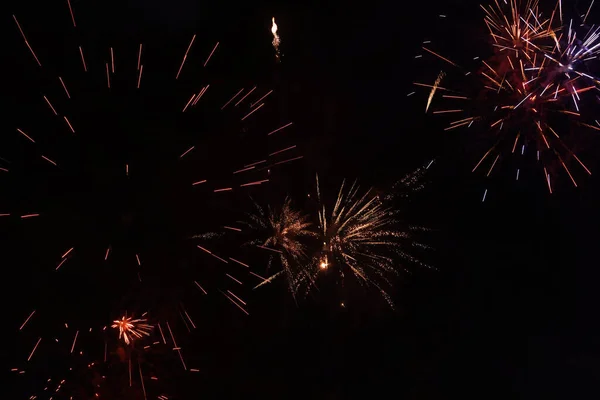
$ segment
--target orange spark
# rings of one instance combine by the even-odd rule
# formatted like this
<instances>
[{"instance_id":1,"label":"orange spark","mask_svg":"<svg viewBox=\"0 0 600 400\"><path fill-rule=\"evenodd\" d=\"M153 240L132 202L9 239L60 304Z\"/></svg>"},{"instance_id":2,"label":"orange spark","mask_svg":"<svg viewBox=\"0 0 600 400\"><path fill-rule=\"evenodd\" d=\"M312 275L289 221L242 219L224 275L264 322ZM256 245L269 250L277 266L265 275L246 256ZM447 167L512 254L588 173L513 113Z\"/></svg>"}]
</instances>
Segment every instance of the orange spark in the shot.
<instances>
[{"instance_id":1,"label":"orange spark","mask_svg":"<svg viewBox=\"0 0 600 400\"><path fill-rule=\"evenodd\" d=\"M82 62L84 69L85 72L87 72L87 68L86 63L84 57L83 51L81 46L79 46L80 55L81 55Z\"/></svg>"},{"instance_id":2,"label":"orange spark","mask_svg":"<svg viewBox=\"0 0 600 400\"><path fill-rule=\"evenodd\" d=\"M36 217L40 215L41 214L25 214L27 215L23 215L19 218L24 219L34 217Z\"/></svg>"},{"instance_id":3,"label":"orange spark","mask_svg":"<svg viewBox=\"0 0 600 400\"><path fill-rule=\"evenodd\" d=\"M55 166L57 166L57 164L52 160L43 155L41 155L41 159L42 158Z\"/></svg>"},{"instance_id":4,"label":"orange spark","mask_svg":"<svg viewBox=\"0 0 600 400\"><path fill-rule=\"evenodd\" d=\"M241 285L243 285L243 283L237 279L230 275L226 273L225 275L236 282L237 283Z\"/></svg>"},{"instance_id":5,"label":"orange spark","mask_svg":"<svg viewBox=\"0 0 600 400\"><path fill-rule=\"evenodd\" d=\"M450 110L446 110L434 111L433 114L438 114L451 113L462 112L465 110L457 109L452 109Z\"/></svg>"},{"instance_id":6,"label":"orange spark","mask_svg":"<svg viewBox=\"0 0 600 400\"><path fill-rule=\"evenodd\" d=\"M460 66L459 66L453 62L446 58L424 47L422 47L422 49L430 53L447 62L456 67L460 68Z\"/></svg>"},{"instance_id":7,"label":"orange spark","mask_svg":"<svg viewBox=\"0 0 600 400\"><path fill-rule=\"evenodd\" d=\"M141 61L142 45L142 43L140 43L138 55L137 71L138 70L140 69Z\"/></svg>"},{"instance_id":8,"label":"orange spark","mask_svg":"<svg viewBox=\"0 0 600 400\"><path fill-rule=\"evenodd\" d=\"M244 89L242 88L228 101L221 107L221 111L222 110L236 98L239 94L243 92Z\"/></svg>"},{"instance_id":9,"label":"orange spark","mask_svg":"<svg viewBox=\"0 0 600 400\"><path fill-rule=\"evenodd\" d=\"M194 281L194 282L201 291L206 295L207 293L197 281Z\"/></svg>"},{"instance_id":10,"label":"orange spark","mask_svg":"<svg viewBox=\"0 0 600 400\"><path fill-rule=\"evenodd\" d=\"M194 146L193 146L188 149L182 154L181 154L179 158L182 158L196 147Z\"/></svg>"},{"instance_id":11,"label":"orange spark","mask_svg":"<svg viewBox=\"0 0 600 400\"><path fill-rule=\"evenodd\" d=\"M71 98L66 86L62 78L59 75L59 79L61 83L61 84L63 87L67 96L70 99Z\"/></svg>"},{"instance_id":12,"label":"orange spark","mask_svg":"<svg viewBox=\"0 0 600 400\"><path fill-rule=\"evenodd\" d=\"M237 106L249 95L256 89L256 86L254 86L251 90L238 101L235 105L236 106Z\"/></svg>"},{"instance_id":13,"label":"orange spark","mask_svg":"<svg viewBox=\"0 0 600 400\"><path fill-rule=\"evenodd\" d=\"M19 329L20 330L22 330L27 323L29 321L36 311L37 310L33 310L33 311L27 318L24 322Z\"/></svg>"},{"instance_id":14,"label":"orange spark","mask_svg":"<svg viewBox=\"0 0 600 400\"><path fill-rule=\"evenodd\" d=\"M219 44L219 42L217 42L210 54L205 62L203 66L206 67L206 66L213 54L217 48Z\"/></svg>"},{"instance_id":15,"label":"orange spark","mask_svg":"<svg viewBox=\"0 0 600 400\"><path fill-rule=\"evenodd\" d=\"M263 160L256 162L246 165L243 166L245 167L255 166L262 163L264 163L268 160Z\"/></svg>"},{"instance_id":16,"label":"orange spark","mask_svg":"<svg viewBox=\"0 0 600 400\"><path fill-rule=\"evenodd\" d=\"M58 270L68 259L66 258L64 259L62 259L60 263L59 263L55 269L55 271L59 271Z\"/></svg>"},{"instance_id":17,"label":"orange spark","mask_svg":"<svg viewBox=\"0 0 600 400\"><path fill-rule=\"evenodd\" d=\"M196 34L194 34L187 49L185 53L181 64L177 74L176 77L176 79L178 79L184 64L187 58L188 52L189 52L194 41L196 36Z\"/></svg>"},{"instance_id":18,"label":"orange spark","mask_svg":"<svg viewBox=\"0 0 600 400\"><path fill-rule=\"evenodd\" d=\"M279 150L269 154L269 156L273 156L280 153L293 149L297 147L298 146L295 145Z\"/></svg>"},{"instance_id":19,"label":"orange spark","mask_svg":"<svg viewBox=\"0 0 600 400\"><path fill-rule=\"evenodd\" d=\"M495 146L491 148L484 154L484 155L476 165L472 171L473 173L476 170L483 161L489 154L494 148Z\"/></svg>"},{"instance_id":20,"label":"orange spark","mask_svg":"<svg viewBox=\"0 0 600 400\"><path fill-rule=\"evenodd\" d=\"M27 361L31 361L30 360L38 346L42 339L41 337L40 337L37 342L29 356L27 360Z\"/></svg>"},{"instance_id":21,"label":"orange spark","mask_svg":"<svg viewBox=\"0 0 600 400\"><path fill-rule=\"evenodd\" d=\"M434 95L440 83L444 76L445 75L443 71L441 71L435 81L431 91L430 92L426 106L426 114L428 110L432 101Z\"/></svg>"},{"instance_id":22,"label":"orange spark","mask_svg":"<svg viewBox=\"0 0 600 400\"><path fill-rule=\"evenodd\" d=\"M247 264L243 263L242 262L231 257L229 257L229 259L247 268L249 268L249 266Z\"/></svg>"},{"instance_id":23,"label":"orange spark","mask_svg":"<svg viewBox=\"0 0 600 400\"><path fill-rule=\"evenodd\" d=\"M270 90L269 92L264 95L259 99L256 101L252 103L251 104L250 106L252 107L257 104L259 103L265 98L273 92L273 90Z\"/></svg>"},{"instance_id":24,"label":"orange spark","mask_svg":"<svg viewBox=\"0 0 600 400\"><path fill-rule=\"evenodd\" d=\"M68 6L72 20L74 28L75 26L76 28L76 24L74 14L71 5L70 0L67 0Z\"/></svg>"},{"instance_id":25,"label":"orange spark","mask_svg":"<svg viewBox=\"0 0 600 400\"><path fill-rule=\"evenodd\" d=\"M209 87L211 85L207 85L207 86L202 88L202 89L199 93L194 100L192 104L192 106L195 106L199 100L205 93Z\"/></svg>"},{"instance_id":26,"label":"orange spark","mask_svg":"<svg viewBox=\"0 0 600 400\"><path fill-rule=\"evenodd\" d=\"M182 112L185 112L188 107L190 104L194 99L196 95L197 94L193 94L192 96L187 103L183 109Z\"/></svg>"},{"instance_id":27,"label":"orange spark","mask_svg":"<svg viewBox=\"0 0 600 400\"><path fill-rule=\"evenodd\" d=\"M261 103L260 105L250 112L240 120L244 121L242 120L244 120L252 114L263 106L264 106L264 103Z\"/></svg>"},{"instance_id":28,"label":"orange spark","mask_svg":"<svg viewBox=\"0 0 600 400\"><path fill-rule=\"evenodd\" d=\"M64 258L74 249L73 247L71 248L63 254L61 258L65 259Z\"/></svg>"},{"instance_id":29,"label":"orange spark","mask_svg":"<svg viewBox=\"0 0 600 400\"><path fill-rule=\"evenodd\" d=\"M34 57L39 66L41 67L41 64L37 56L30 45L15 15L13 15L13 19L14 19L21 34L22 35L26 45Z\"/></svg>"},{"instance_id":30,"label":"orange spark","mask_svg":"<svg viewBox=\"0 0 600 400\"><path fill-rule=\"evenodd\" d=\"M249 186L259 185L261 184L269 181L269 179L265 179L265 180L256 181L243 184L240 185L240 187L244 187Z\"/></svg>"},{"instance_id":31,"label":"orange spark","mask_svg":"<svg viewBox=\"0 0 600 400\"><path fill-rule=\"evenodd\" d=\"M140 86L141 80L143 69L143 65L141 65L139 69L139 74L138 78L137 87L139 90Z\"/></svg>"},{"instance_id":32,"label":"orange spark","mask_svg":"<svg viewBox=\"0 0 600 400\"><path fill-rule=\"evenodd\" d=\"M228 295L225 293L221 291L222 294L241 310L247 315L249 315L249 313L242 307L236 302Z\"/></svg>"},{"instance_id":33,"label":"orange spark","mask_svg":"<svg viewBox=\"0 0 600 400\"><path fill-rule=\"evenodd\" d=\"M578 186L576 182L571 174L569 170L560 156L558 156L559 159L562 165L569 176L571 180L575 187L579 187Z\"/></svg>"},{"instance_id":34,"label":"orange spark","mask_svg":"<svg viewBox=\"0 0 600 400\"><path fill-rule=\"evenodd\" d=\"M486 176L489 177L499 157L499 154L498 154L495 159Z\"/></svg>"},{"instance_id":35,"label":"orange spark","mask_svg":"<svg viewBox=\"0 0 600 400\"><path fill-rule=\"evenodd\" d=\"M78 332L80 331L76 331L76 332L73 342L71 350L71 353L73 353L76 342L78 336Z\"/></svg>"},{"instance_id":36,"label":"orange spark","mask_svg":"<svg viewBox=\"0 0 600 400\"><path fill-rule=\"evenodd\" d=\"M294 123L292 122L289 123L274 130L268 133L267 136L269 136L287 127L292 125Z\"/></svg>"},{"instance_id":37,"label":"orange spark","mask_svg":"<svg viewBox=\"0 0 600 400\"><path fill-rule=\"evenodd\" d=\"M54 115L58 115L55 109L52 105L51 103L45 95L43 96L45 100L51 109L54 114Z\"/></svg>"},{"instance_id":38,"label":"orange spark","mask_svg":"<svg viewBox=\"0 0 600 400\"><path fill-rule=\"evenodd\" d=\"M158 323L159 331L163 340L163 343L166 344L166 340L161 326L160 323Z\"/></svg>"},{"instance_id":39,"label":"orange spark","mask_svg":"<svg viewBox=\"0 0 600 400\"><path fill-rule=\"evenodd\" d=\"M572 154L573 156L580 164L586 171L590 176L591 174L591 172L582 162L573 152Z\"/></svg>"},{"instance_id":40,"label":"orange spark","mask_svg":"<svg viewBox=\"0 0 600 400\"><path fill-rule=\"evenodd\" d=\"M234 294L234 293L229 290L226 291L241 303L244 305L247 305L246 302L245 302L240 298Z\"/></svg>"},{"instance_id":41,"label":"orange spark","mask_svg":"<svg viewBox=\"0 0 600 400\"><path fill-rule=\"evenodd\" d=\"M70 122L66 116L64 116L64 119L68 125L72 133L76 133L75 132Z\"/></svg>"},{"instance_id":42,"label":"orange spark","mask_svg":"<svg viewBox=\"0 0 600 400\"><path fill-rule=\"evenodd\" d=\"M278 253L282 254L282 251L275 249L260 245L257 245L257 247L263 249Z\"/></svg>"},{"instance_id":43,"label":"orange spark","mask_svg":"<svg viewBox=\"0 0 600 400\"><path fill-rule=\"evenodd\" d=\"M167 322L167 326L171 336L174 344L177 349L178 352L182 363L185 371L187 368L181 354L180 350L177 345L173 334L168 321Z\"/></svg>"},{"instance_id":44,"label":"orange spark","mask_svg":"<svg viewBox=\"0 0 600 400\"><path fill-rule=\"evenodd\" d=\"M237 174L243 172L255 169L255 166L249 166L251 167L247 167L233 172L233 174Z\"/></svg>"},{"instance_id":45,"label":"orange spark","mask_svg":"<svg viewBox=\"0 0 600 400\"><path fill-rule=\"evenodd\" d=\"M210 255L216 258L225 263L229 263L227 261L211 252L208 250L199 245L197 245L197 247Z\"/></svg>"},{"instance_id":46,"label":"orange spark","mask_svg":"<svg viewBox=\"0 0 600 400\"><path fill-rule=\"evenodd\" d=\"M272 166L274 166L282 164L293 161L298 160L303 158L303 156L300 156L296 157L289 159L277 162L271 165Z\"/></svg>"},{"instance_id":47,"label":"orange spark","mask_svg":"<svg viewBox=\"0 0 600 400\"><path fill-rule=\"evenodd\" d=\"M17 131L23 135L32 142L35 143L35 141L23 131L21 129L17 128Z\"/></svg>"},{"instance_id":48,"label":"orange spark","mask_svg":"<svg viewBox=\"0 0 600 400\"><path fill-rule=\"evenodd\" d=\"M110 46L111 63L111 70L113 74L115 73L115 69L114 56L113 48L111 47Z\"/></svg>"}]
</instances>

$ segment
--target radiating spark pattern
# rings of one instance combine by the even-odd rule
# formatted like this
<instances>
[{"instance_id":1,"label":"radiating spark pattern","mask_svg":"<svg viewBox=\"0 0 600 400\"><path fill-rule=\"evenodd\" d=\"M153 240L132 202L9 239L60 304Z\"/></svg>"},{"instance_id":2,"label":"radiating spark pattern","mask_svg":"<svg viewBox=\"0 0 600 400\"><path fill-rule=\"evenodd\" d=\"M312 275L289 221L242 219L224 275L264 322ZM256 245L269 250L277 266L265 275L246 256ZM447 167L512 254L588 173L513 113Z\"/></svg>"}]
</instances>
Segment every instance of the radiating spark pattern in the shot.
<instances>
[{"instance_id":1,"label":"radiating spark pattern","mask_svg":"<svg viewBox=\"0 0 600 400\"><path fill-rule=\"evenodd\" d=\"M130 317L123 316L121 319L115 320L114 319L113 324L111 327L119 330L119 339L123 339L126 344L129 344L136 339L142 338L144 336L149 336L153 328L152 325L147 324L147 320L143 318L137 319Z\"/></svg>"},{"instance_id":2,"label":"radiating spark pattern","mask_svg":"<svg viewBox=\"0 0 600 400\"><path fill-rule=\"evenodd\" d=\"M255 239L250 243L269 250L273 250L273 254L269 256L269 265L277 258L287 278L289 289L294 295L297 291L300 283L306 279L305 271L301 266L307 259L307 248L303 240L315 236L309 216L297 210L292 207L291 199L287 198L279 209L270 208L264 209L255 202L255 212L249 214L246 223L259 239Z\"/></svg>"},{"instance_id":3,"label":"radiating spark pattern","mask_svg":"<svg viewBox=\"0 0 600 400\"><path fill-rule=\"evenodd\" d=\"M399 259L412 262L420 263L417 259L409 254L408 249L415 244L409 229L399 230L399 223L394 219L395 210L384 204L384 200L370 188L360 195L360 188L356 182L348 187L343 182L333 205L322 197L317 176L317 192L319 228L319 238L323 249L314 256L310 267L311 273L315 275L321 271L328 271L335 267L343 280L348 271L360 283L376 287L389 304L393 307L392 299L384 288L391 285L390 276L398 273L399 269L397 264ZM400 182L404 188L412 188L418 180L418 175L411 175Z\"/></svg>"},{"instance_id":4,"label":"radiating spark pattern","mask_svg":"<svg viewBox=\"0 0 600 400\"><path fill-rule=\"evenodd\" d=\"M433 113L454 116L446 130L474 125L490 139L490 144L473 170L481 169L487 176L506 159L505 153L515 154L515 147L527 148L531 145L541 169L548 171L542 175L550 193L552 177L562 173L564 179L577 187L577 173L591 174L590 170L575 153L571 144L579 139L581 129L594 126L585 119L594 116L589 112L600 88L600 82L597 76L600 51L600 27L585 23L594 2L590 3L586 13L567 18L565 4L558 0L554 8L544 9L538 0L519 1L507 0L481 5L493 56L473 58L479 65L477 73L470 76L472 80L460 87L454 88L452 78L448 77L443 89L453 94L442 96L439 106ZM427 48L429 62L442 60L455 76L469 76L471 72L464 69L450 56ZM427 101L426 111L429 109L434 92L442 90L437 79Z\"/></svg>"}]
</instances>

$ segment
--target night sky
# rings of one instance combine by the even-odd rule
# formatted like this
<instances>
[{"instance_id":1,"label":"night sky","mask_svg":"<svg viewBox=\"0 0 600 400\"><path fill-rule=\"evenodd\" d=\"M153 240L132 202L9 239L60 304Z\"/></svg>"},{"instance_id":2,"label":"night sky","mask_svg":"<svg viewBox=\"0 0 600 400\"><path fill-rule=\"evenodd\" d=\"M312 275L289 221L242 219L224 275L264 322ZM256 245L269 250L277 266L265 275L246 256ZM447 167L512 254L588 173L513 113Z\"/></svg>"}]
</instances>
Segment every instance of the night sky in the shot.
<instances>
[{"instance_id":1,"label":"night sky","mask_svg":"<svg viewBox=\"0 0 600 400\"><path fill-rule=\"evenodd\" d=\"M200 2L185 0L72 1L78 28L73 28L66 1L21 0L3 11L3 111L0 156L9 173L0 175L0 212L11 212L11 217L0 219L0 260L4 273L5 345L6 399L22 399L40 391L47 376L60 376L74 364L68 350L73 334L62 325L103 326L126 311L156 310L159 317L181 321L171 310L184 302L199 327L189 335L181 322L177 328L188 367L200 369L198 373L184 373L175 352L148 356L155 372L166 378L157 385L175 399L218 398L299 398L332 399L388 397L406 399L489 398L597 398L600 372L596 246L600 238L597 200L598 138L590 133L580 145L593 175L582 179L577 189L562 181L550 196L541 178L527 177L517 182L507 173L487 180L471 171L483 151L477 139L459 130L444 132L442 122L423 113L426 95L408 97L414 81L433 82L439 70L419 67L414 61L423 40L443 41L457 58L469 58L485 41L474 39L472 47L450 43L437 16L445 13L456 37L485 37L485 28L477 1L327 3L311 2ZM196 248L189 237L235 222L251 204L250 197L262 203L281 203L287 194L300 206L311 206L306 194L313 191L316 172L333 195L345 177L384 190L407 173L430 163L424 191L412 198L403 218L432 229L426 240L434 248L425 259L437 270L414 267L397 277L392 293L397 309L392 311L380 297L359 286L351 293L337 289L334 281L296 305L282 282L252 291L249 282L242 292L249 304L250 317L243 314L215 290L227 284L220 264ZM271 170L269 186L249 190L247 195L219 194L189 183L211 178L211 189L227 186L233 169L293 143L303 159ZM242 111L221 112L220 108L239 88L257 86L257 94L275 90L262 113L242 125ZM194 117L180 113L190 94L211 83ZM73 120L77 133L73 135L45 104L43 94ZM280 28L282 63L275 62L270 25L274 15ZM138 43L144 42L142 92L134 91ZM116 69L109 94L104 70L111 45L115 50ZM11 17L15 14L44 67L37 67ZM198 35L179 81L174 79L192 34ZM113 382L111 399L142 398ZM205 281L213 293L203 297L188 287L194 279ZM58 272L53 270L67 249L75 246L74 255ZM265 140L265 133L293 120L290 130ZM38 337L45 338L29 366L25 361ZM40 311L23 332L17 330L32 309ZM212 248L218 254L230 252L230 243L215 241ZM63 76L73 98L68 103L56 76ZM78 372L71 375L75 383L92 380L94 375ZM82 44L89 70L84 74L77 49ZM92 356L103 344L82 338ZM65 342L66 350L50 350L54 336ZM206 68L201 65L218 40L220 45ZM19 127L36 138L35 146L15 131ZM17 216L38 211L41 217L23 221ZM42 153L58 161L58 169L40 158ZM178 156L193 144L197 148L183 159ZM9 371L16 365L27 370L22 376ZM145 284L138 283L137 272L142 269ZM112 262L103 262L108 245ZM130 164L130 177L124 175L124 164ZM265 263L260 254L250 261ZM340 307L340 292L348 306Z\"/></svg>"}]
</instances>

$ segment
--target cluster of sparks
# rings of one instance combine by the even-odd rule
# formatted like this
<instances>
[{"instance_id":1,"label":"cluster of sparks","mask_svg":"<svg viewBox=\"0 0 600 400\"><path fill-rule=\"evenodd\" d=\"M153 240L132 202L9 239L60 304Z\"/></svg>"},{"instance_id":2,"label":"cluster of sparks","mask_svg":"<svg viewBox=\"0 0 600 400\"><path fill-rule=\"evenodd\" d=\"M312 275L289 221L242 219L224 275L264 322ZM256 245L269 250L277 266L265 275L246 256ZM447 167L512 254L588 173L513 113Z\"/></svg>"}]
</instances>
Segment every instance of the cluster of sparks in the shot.
<instances>
[{"instance_id":1,"label":"cluster of sparks","mask_svg":"<svg viewBox=\"0 0 600 400\"><path fill-rule=\"evenodd\" d=\"M315 215L306 214L294 208L289 199L285 200L281 208L277 210L270 208L266 211L257 205L257 212L249 215L248 225L258 237L249 243L274 253L270 256L269 266L275 258L279 260L282 268L255 287L260 287L280 276L285 276L291 293L295 297L300 290L308 292L317 286L318 275L337 270L342 281L348 273L361 284L375 287L393 308L393 303L385 288L393 286L390 278L399 272L398 260L428 266L409 253L412 247L425 247L412 236L413 227L403 226L395 216L399 212L392 205L395 196L408 196L410 192L422 189L424 169L415 171L397 183L391 195L379 196L370 189L361 194L360 188L355 181L347 190L343 182L333 205L325 201L321 194L319 181L317 176L317 206Z\"/></svg>"},{"instance_id":2,"label":"cluster of sparks","mask_svg":"<svg viewBox=\"0 0 600 400\"><path fill-rule=\"evenodd\" d=\"M144 336L149 336L153 328L152 325L147 324L147 320L142 318L138 319L133 319L133 317L129 317L123 316L121 319L115 320L113 322L112 328L118 329L119 333L119 339L123 339L126 344L130 344L133 340L141 338Z\"/></svg>"},{"instance_id":3,"label":"cluster of sparks","mask_svg":"<svg viewBox=\"0 0 600 400\"><path fill-rule=\"evenodd\" d=\"M302 159L303 155L288 155L298 149L296 145L289 145L263 155L254 155L246 163L231 169L231 175L237 182L226 185L220 184L209 190L219 196L234 192L248 190L268 183L272 168ZM242 111L240 120L245 121L250 118L257 118L274 90L263 91L255 86L242 88L234 93L228 94L228 101L220 104L220 111L241 110L245 107L248 111ZM131 348L137 347L140 352L150 348L151 344L136 345L137 339L146 339L152 336L154 328L146 318L123 317L113 321L112 327L119 331L118 338ZM58 77L56 82L63 98L59 99L44 94L43 98L53 115L58 116L63 128L72 134L77 134L86 129L62 113L66 106L77 94L67 88L68 78ZM182 113L191 113L201 99L205 102L209 86L214 93L210 83L196 88L191 88L185 98L170 117L174 118ZM162 343L166 346L169 335L174 346L173 350L178 352L184 370L198 373L198 369L187 368L171 326L167 320L166 325L156 324L160 336L151 345ZM102 71L105 76L105 89L114 90L116 85L115 74L115 49L110 47L108 61L102 64ZM141 42L136 52L137 70L133 64L134 77L131 86L133 90L141 90L143 86L143 73L144 69L143 54L145 48ZM224 296L245 314L249 315L246 302L231 290L219 290ZM35 52L15 15L13 17L19 32L37 65L41 68L45 65ZM197 35L193 35L173 78L178 80L186 70L185 66ZM57 273L66 262L76 256L77 252L74 247L61 251L62 255L55 269ZM292 126L292 122L266 126L264 136L267 138ZM79 45L76 55L80 60L83 71L87 73L93 67L86 58L87 52ZM15 131L34 145L37 145L35 131L32 135L27 127L18 127ZM179 313L188 331L195 329L196 325L184 307ZM273 18L273 45L276 51L277 61L280 57L279 46L280 40L277 34L277 26ZM30 361L40 346L44 348L43 337L36 338L35 345L26 360ZM187 184L195 187L200 185L204 188L210 179L201 176ZM76 330L71 347L71 354L80 346L81 338L80 331ZM218 41L204 60L203 66L205 68L219 47ZM60 160L40 154L41 158L56 168L60 164ZM102 248L103 261L108 261L111 255L112 246ZM142 267L142 257L136 253L131 256L132 264ZM184 283L198 288L204 295L208 294L203 285L197 281ZM187 157L196 148L192 145L182 150L179 159ZM73 27L77 27L74 11L69 0L67 1ZM146 399L147 397L141 365L139 369L141 386ZM244 283L231 273L225 273L237 286ZM199 249L224 262L229 262L199 245ZM21 220L39 216L40 213L30 213L18 216ZM130 177L131 164L124 164L123 171L126 176ZM25 327L36 312L35 309L27 318L19 330ZM104 362L107 362L108 346L105 338L104 345ZM248 268L247 264L236 259L230 258L235 264ZM129 370L130 386L132 386L131 358L129 358ZM279 240L284 240L288 233L280 232ZM1 217L10 217L12 213L0 213ZM24 369L14 368L14 372L24 373ZM101 361L93 361L88 366L90 368ZM252 275L264 281L260 275L251 272ZM167 400L167 396L162 394L157 398ZM142 283L142 275L138 271L137 277ZM288 224L287 220L281 223L282 227ZM5 168L0 168L4 172L10 172ZM278 246L282 243L278 242L271 245ZM93 328L88 328L91 336ZM79 350L80 355L84 354L83 350ZM56 391L60 390L63 380ZM271 244L265 242L265 247ZM58 343L60 339L53 338ZM238 228L227 227L233 230Z\"/></svg>"},{"instance_id":4,"label":"cluster of sparks","mask_svg":"<svg viewBox=\"0 0 600 400\"><path fill-rule=\"evenodd\" d=\"M536 160L542 163L543 178L551 194L553 190L552 179L563 169L573 185L577 187L576 174L568 165L572 159L582 172L591 175L591 171L564 140L577 126L600 131L599 120L587 121L584 114L587 109L600 89L600 80L591 72L600 53L600 27L586 25L594 1L584 14L575 19L566 19L563 15L563 5L561 0L548 12L544 12L538 0L519 1L515 0L494 1L493 5L481 6L493 49L493 56L473 59L481 62L478 73L472 75L478 79L476 86L483 86L483 92L472 93L472 86L457 90L449 85L440 87L441 73L433 85L414 83L418 86L430 88L426 111L430 107L434 94L441 92L442 101L452 101L453 105L435 110L433 114L445 114L456 116L445 130L451 130L476 124L492 139L493 144L475 165L473 171L485 168L485 176L490 176L504 154L524 154L529 145L534 147ZM442 61L452 71L467 76L472 74L425 41L422 48L428 55ZM518 181L520 172L518 167L515 172Z\"/></svg>"},{"instance_id":5,"label":"cluster of sparks","mask_svg":"<svg viewBox=\"0 0 600 400\"><path fill-rule=\"evenodd\" d=\"M291 201L288 197L278 211L270 207L265 211L259 205L255 204L257 211L248 215L249 219L248 225L250 229L254 230L259 238L249 242L272 252L268 265L270 266L274 258L279 259L282 270L259 284L258 287L270 282L277 276L284 273L288 278L289 289L294 295L297 291L300 283L308 277L306 269L302 268L302 263L307 255L307 246L302 240L315 236L309 216L293 208Z\"/></svg>"}]
</instances>

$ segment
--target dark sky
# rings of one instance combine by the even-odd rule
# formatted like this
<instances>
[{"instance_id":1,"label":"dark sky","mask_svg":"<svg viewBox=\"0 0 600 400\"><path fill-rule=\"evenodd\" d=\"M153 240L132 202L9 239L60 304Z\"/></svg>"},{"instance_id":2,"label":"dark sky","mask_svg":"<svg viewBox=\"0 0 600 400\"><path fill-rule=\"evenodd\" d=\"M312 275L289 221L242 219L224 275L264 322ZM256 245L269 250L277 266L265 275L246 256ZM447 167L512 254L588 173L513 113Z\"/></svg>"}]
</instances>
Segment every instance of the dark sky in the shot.
<instances>
[{"instance_id":1,"label":"dark sky","mask_svg":"<svg viewBox=\"0 0 600 400\"><path fill-rule=\"evenodd\" d=\"M443 132L441 122L423 114L423 99L407 98L414 81L433 81L438 71L419 70L413 62L423 40L434 40L445 32L436 15L445 13L457 36L485 34L477 1L325 3L315 2L257 2L234 3L182 1L72 1L78 29L72 27L66 2L22 0L1 15L8 33L4 35L3 114L0 153L10 174L0 176L0 207L13 215L0 221L5 310L7 371L15 366L27 369L23 376L10 375L10 398L28 398L47 379L84 362L49 346L55 336L69 344L74 328L63 330L64 320L79 327L99 326L123 312L155 308L162 319L180 319L172 310L183 301L200 327L189 335L181 322L177 325L188 364L202 371L194 375L182 373L178 358L160 353L148 356L148 365L166 380L149 388L155 398L160 388L179 399L251 397L337 399L384 396L413 399L442 399L458 397L512 398L594 398L597 391L588 387L600 379L596 244L600 238L595 173L576 189L564 184L550 197L543 184L533 178L516 183L507 174L489 181L469 172L481 152L464 134ZM427 177L427 189L411 202L410 220L432 228L430 260L438 271L418 270L397 280L394 295L398 310L390 311L380 299L361 290L346 299L351 306L341 310L337 291L318 294L297 306L281 284L259 291L241 290L250 303L248 318L215 290L226 285L221 266L191 246L187 237L234 222L249 205L248 196L215 197L211 189L231 184L231 170L293 143L303 160L272 170L268 189L249 192L259 201L278 203L289 193L299 204L313 187L314 173L325 176L333 192L344 177L385 188L410 171L436 159ZM242 111L220 112L221 105L240 88L257 85L260 93L275 89L262 115L241 124ZM193 92L210 83L205 107L190 117L178 111ZM74 137L44 104L43 94L82 128ZM270 17L276 16L282 41L282 63L275 63L270 31ZM141 94L133 90L138 43L143 42L145 67ZM15 14L44 67L36 66L11 18ZM116 71L108 94L104 68L111 46L115 46ZM195 279L208 281L214 295L201 298L186 285ZM198 34L180 81L173 80L192 34ZM264 140L265 133L292 120L294 125L287 134ZM138 284L135 254L141 254L146 271L144 285ZM27 331L15 332L32 309L40 310ZM74 246L74 255L56 275L54 269L64 252ZM469 57L480 42L471 47L453 44L457 57ZM200 192L188 184L204 177L216 183ZM43 344L31 365L24 362L39 336ZM68 103L56 78L63 75L74 98ZM90 337L81 339L92 357L100 345ZM90 71L83 73L77 49L82 44ZM221 45L206 69L201 64L216 42ZM599 146L593 137L586 141L586 154L593 155ZM91 381L89 373L70 374L74 383ZM35 146L16 132L19 127L36 138ZM46 153L60 164L56 169L39 157ZM21 220L18 215L40 211L39 219ZM111 264L102 262L107 246L113 249ZM186 158L177 157L193 144L197 149ZM131 163L131 178L123 177L125 163ZM140 398L129 392L107 398ZM224 253L230 250L225 242L213 246ZM491 189L485 204L480 202L484 188ZM116 361L112 376L124 365ZM598 161L588 158L593 172ZM267 177L265 170L253 176Z\"/></svg>"}]
</instances>

